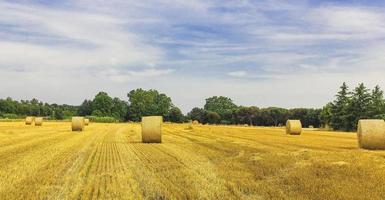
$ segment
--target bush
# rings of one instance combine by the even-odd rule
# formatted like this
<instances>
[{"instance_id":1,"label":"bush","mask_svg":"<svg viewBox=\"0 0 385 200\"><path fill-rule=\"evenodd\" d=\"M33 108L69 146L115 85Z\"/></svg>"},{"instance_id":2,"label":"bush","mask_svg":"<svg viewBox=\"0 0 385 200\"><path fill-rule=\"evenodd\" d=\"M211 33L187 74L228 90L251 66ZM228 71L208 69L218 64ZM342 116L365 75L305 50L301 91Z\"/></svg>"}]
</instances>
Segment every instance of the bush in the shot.
<instances>
[{"instance_id":1,"label":"bush","mask_svg":"<svg viewBox=\"0 0 385 200\"><path fill-rule=\"evenodd\" d=\"M15 114L3 113L5 114L0 115L0 118L9 119L20 119L24 117L21 117Z\"/></svg>"},{"instance_id":2,"label":"bush","mask_svg":"<svg viewBox=\"0 0 385 200\"><path fill-rule=\"evenodd\" d=\"M90 116L86 116L86 118L88 118L91 122L106 123L115 123L120 121L112 117L106 117Z\"/></svg>"},{"instance_id":3,"label":"bush","mask_svg":"<svg viewBox=\"0 0 385 200\"><path fill-rule=\"evenodd\" d=\"M385 120L385 114L381 114L383 115L376 115L375 118L377 119L381 119Z\"/></svg>"},{"instance_id":4,"label":"bush","mask_svg":"<svg viewBox=\"0 0 385 200\"><path fill-rule=\"evenodd\" d=\"M230 121L226 120L222 120L221 119L220 124L230 125L232 123Z\"/></svg>"}]
</instances>

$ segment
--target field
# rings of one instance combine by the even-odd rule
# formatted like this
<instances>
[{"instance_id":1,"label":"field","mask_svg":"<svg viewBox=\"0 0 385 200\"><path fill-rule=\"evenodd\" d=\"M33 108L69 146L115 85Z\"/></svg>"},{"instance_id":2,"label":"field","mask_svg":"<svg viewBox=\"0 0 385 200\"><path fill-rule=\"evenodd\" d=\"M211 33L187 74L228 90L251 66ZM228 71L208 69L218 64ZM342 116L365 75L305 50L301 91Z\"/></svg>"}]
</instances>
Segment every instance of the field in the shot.
<instances>
[{"instance_id":1,"label":"field","mask_svg":"<svg viewBox=\"0 0 385 200\"><path fill-rule=\"evenodd\" d=\"M164 124L163 129L163 144L141 144L140 124L92 124L83 132L70 132L70 122L45 122L42 127L27 126L20 122L0 122L0 199L321 199L383 199L385 195L385 151L368 151L358 149L356 135L352 133L328 132L305 130L301 136L287 136L282 128L206 126L195 126L190 130L187 125Z\"/></svg>"}]
</instances>

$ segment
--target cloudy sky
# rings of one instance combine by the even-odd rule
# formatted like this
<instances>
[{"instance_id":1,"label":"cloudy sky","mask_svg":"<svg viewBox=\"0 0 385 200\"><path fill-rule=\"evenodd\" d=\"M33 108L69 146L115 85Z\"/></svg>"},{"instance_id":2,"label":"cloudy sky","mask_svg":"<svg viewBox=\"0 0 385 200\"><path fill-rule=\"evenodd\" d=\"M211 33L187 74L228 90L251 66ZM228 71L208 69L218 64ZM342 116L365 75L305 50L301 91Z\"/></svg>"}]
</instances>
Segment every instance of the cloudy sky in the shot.
<instances>
[{"instance_id":1,"label":"cloudy sky","mask_svg":"<svg viewBox=\"0 0 385 200\"><path fill-rule=\"evenodd\" d=\"M229 96L239 105L294 107L320 107L332 99L341 83L345 81L352 87L363 81L369 88L377 84L385 89L385 3L381 1L341 1L294 0L290 1L268 0L241 0L237 1L209 0L73 0L66 1L46 0L0 0L0 99L9 96L17 100L35 97L43 101L72 104L79 104L86 98L90 99L99 91L107 91L110 95L126 99L126 93L135 88L156 89L172 97L174 104L186 112L196 106L203 106L205 98L215 95Z\"/></svg>"}]
</instances>

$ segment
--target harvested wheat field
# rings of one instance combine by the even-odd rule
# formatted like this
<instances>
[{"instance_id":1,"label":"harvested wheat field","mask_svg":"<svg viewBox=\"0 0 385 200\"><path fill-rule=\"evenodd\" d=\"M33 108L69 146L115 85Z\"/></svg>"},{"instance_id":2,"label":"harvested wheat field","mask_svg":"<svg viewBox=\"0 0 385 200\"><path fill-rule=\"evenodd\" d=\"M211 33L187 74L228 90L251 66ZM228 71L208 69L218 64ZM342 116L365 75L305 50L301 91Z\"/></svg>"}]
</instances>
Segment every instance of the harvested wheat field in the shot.
<instances>
[{"instance_id":1,"label":"harvested wheat field","mask_svg":"<svg viewBox=\"0 0 385 200\"><path fill-rule=\"evenodd\" d=\"M209 126L196 125L191 129L186 125L163 124L162 144L142 144L140 124L101 124L93 123L82 132L71 132L71 122L44 122L44 127L26 126L24 122L0 122L0 199L321 199L380 199L385 197L385 151L373 151L358 149L356 134L351 133L325 132L304 130L300 136L285 135L285 129L271 128Z\"/></svg>"}]
</instances>

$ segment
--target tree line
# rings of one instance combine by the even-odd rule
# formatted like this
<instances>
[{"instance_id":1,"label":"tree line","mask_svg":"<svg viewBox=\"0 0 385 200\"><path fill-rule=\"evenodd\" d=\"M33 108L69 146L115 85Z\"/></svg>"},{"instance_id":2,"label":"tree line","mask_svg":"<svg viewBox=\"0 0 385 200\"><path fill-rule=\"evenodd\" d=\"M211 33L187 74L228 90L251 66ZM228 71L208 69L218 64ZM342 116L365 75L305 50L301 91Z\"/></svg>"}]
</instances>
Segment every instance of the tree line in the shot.
<instances>
[{"instance_id":1,"label":"tree line","mask_svg":"<svg viewBox=\"0 0 385 200\"><path fill-rule=\"evenodd\" d=\"M319 117L322 123L323 124L327 124L336 130L352 131L357 129L357 124L360 119L385 119L385 106L384 93L379 86L375 86L375 88L371 90L365 87L363 83L360 84L351 91L349 89L345 82L340 88L340 89L336 95L336 99L332 102L323 107L322 111Z\"/></svg>"},{"instance_id":2,"label":"tree line","mask_svg":"<svg viewBox=\"0 0 385 200\"><path fill-rule=\"evenodd\" d=\"M0 118L10 118L10 119L23 117L26 116L47 116L51 118L60 120L66 117L73 116L77 114L78 108L77 106L68 105L64 104L65 105L52 104L44 103L36 99L16 101L9 97L5 99L0 99Z\"/></svg>"},{"instance_id":3,"label":"tree line","mask_svg":"<svg viewBox=\"0 0 385 200\"><path fill-rule=\"evenodd\" d=\"M204 124L234 124L260 126L280 126L284 125L287 119L300 119L304 127L312 126L316 127L329 126L337 130L341 130L350 131L356 129L356 125L359 119L370 118L385 118L385 102L382 90L377 86L372 90L367 89L363 84L359 84L353 91L349 91L348 86L344 82L339 91L336 95L336 99L319 109L307 108L300 108L288 109L276 107L261 108L254 106L247 107L236 105L231 98L220 96L214 96L206 99L203 108L195 107L187 115L183 115L180 109L173 104L171 98L166 95L155 90L134 89L127 94L127 100L122 100L116 97L111 97L105 92L100 92L91 100L84 100L80 106L63 105L43 103L35 99L28 101L23 100L19 102L10 98L0 99L0 117L5 118L17 118L27 116L43 116L52 119L64 119L77 115L103 119L107 121L132 121L136 122L140 121L142 116L157 115L163 116L166 121L180 123L192 120L196 120Z\"/></svg>"},{"instance_id":4,"label":"tree line","mask_svg":"<svg viewBox=\"0 0 385 200\"><path fill-rule=\"evenodd\" d=\"M265 126L281 126L285 124L288 119L300 119L305 127L310 126L318 127L321 125L319 117L321 109L298 108L292 109L288 109L276 107L260 108L253 106L248 107L235 105L230 98L221 96L215 96L206 99L206 102L203 108L194 108L187 114L187 118L193 120L197 120L202 123L217 124L237 124L242 125Z\"/></svg>"}]
</instances>

